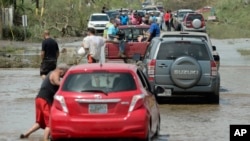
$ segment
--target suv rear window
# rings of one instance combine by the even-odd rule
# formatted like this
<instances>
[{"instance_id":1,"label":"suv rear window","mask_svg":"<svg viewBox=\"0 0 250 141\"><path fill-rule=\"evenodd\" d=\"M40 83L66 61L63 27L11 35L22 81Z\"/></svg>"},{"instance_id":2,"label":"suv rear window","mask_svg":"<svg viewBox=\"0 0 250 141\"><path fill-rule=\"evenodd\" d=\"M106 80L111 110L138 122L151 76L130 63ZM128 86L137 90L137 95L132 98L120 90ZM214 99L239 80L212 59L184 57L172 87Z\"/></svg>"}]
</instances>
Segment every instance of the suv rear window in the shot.
<instances>
[{"instance_id":1,"label":"suv rear window","mask_svg":"<svg viewBox=\"0 0 250 141\"><path fill-rule=\"evenodd\" d=\"M65 91L72 91L76 92L100 90L100 91L109 92L126 91L135 90L136 88L135 82L132 75L129 73L124 73L98 72L93 72L89 73L79 73L69 74L69 75L66 79L64 84L62 88L64 92Z\"/></svg>"},{"instance_id":2,"label":"suv rear window","mask_svg":"<svg viewBox=\"0 0 250 141\"><path fill-rule=\"evenodd\" d=\"M91 16L91 17L90 21L109 21L108 16L102 15L95 15Z\"/></svg>"},{"instance_id":3,"label":"suv rear window","mask_svg":"<svg viewBox=\"0 0 250 141\"><path fill-rule=\"evenodd\" d=\"M179 36L181 35L165 35L161 36L164 38L165 36L165 38L170 37L180 37L191 38L195 38L206 39L204 40L208 41L207 37L202 35L188 35L182 34L184 35Z\"/></svg>"},{"instance_id":4,"label":"suv rear window","mask_svg":"<svg viewBox=\"0 0 250 141\"><path fill-rule=\"evenodd\" d=\"M200 14L188 14L186 18L186 21L193 21L195 19L203 20L203 16Z\"/></svg>"},{"instance_id":5,"label":"suv rear window","mask_svg":"<svg viewBox=\"0 0 250 141\"><path fill-rule=\"evenodd\" d=\"M209 60L209 56L205 46L204 44L200 44L188 42L175 42L173 43L162 43L160 46L157 57L157 60L172 60L182 56L191 56L198 60Z\"/></svg>"}]
</instances>

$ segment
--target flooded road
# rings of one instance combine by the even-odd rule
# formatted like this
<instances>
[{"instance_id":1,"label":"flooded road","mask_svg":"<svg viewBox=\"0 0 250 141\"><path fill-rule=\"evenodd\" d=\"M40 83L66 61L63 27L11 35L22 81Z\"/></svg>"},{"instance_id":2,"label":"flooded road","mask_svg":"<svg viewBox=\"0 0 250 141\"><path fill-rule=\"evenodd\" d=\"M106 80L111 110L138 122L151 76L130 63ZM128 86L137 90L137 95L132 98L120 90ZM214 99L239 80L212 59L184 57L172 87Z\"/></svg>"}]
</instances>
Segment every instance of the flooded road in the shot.
<instances>
[{"instance_id":1,"label":"flooded road","mask_svg":"<svg viewBox=\"0 0 250 141\"><path fill-rule=\"evenodd\" d=\"M229 141L229 126L232 124L250 124L250 61L248 57L241 56L237 51L238 48L245 47L250 47L249 42L245 40L240 42L236 42L224 40L213 40L221 57L221 63L220 72L221 78L220 105L201 104L193 102L183 103L173 103L169 104L164 102L160 104L161 118L162 119L161 126L160 139L156 139L154 140L175 141ZM39 69L26 69L0 69L0 112L0 141L19 141L19 135L31 127L35 120L35 114L34 99L38 91L42 81L39 75ZM32 135L25 141L42 141L43 130L39 130Z\"/></svg>"}]
</instances>

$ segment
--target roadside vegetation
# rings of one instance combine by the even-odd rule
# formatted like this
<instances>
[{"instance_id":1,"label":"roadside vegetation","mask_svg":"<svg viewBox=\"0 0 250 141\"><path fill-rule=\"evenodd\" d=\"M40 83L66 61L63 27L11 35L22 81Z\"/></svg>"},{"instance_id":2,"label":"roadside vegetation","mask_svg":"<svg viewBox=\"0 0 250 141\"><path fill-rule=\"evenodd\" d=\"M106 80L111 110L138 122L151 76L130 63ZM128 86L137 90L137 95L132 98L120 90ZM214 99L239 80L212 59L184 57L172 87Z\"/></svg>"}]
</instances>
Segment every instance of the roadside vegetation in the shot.
<instances>
[{"instance_id":1,"label":"roadside vegetation","mask_svg":"<svg viewBox=\"0 0 250 141\"><path fill-rule=\"evenodd\" d=\"M13 40L23 40L35 42L42 40L41 33L46 29L50 29L54 38L65 37L78 37L82 36L86 28L89 15L94 12L101 12L102 7L105 6L109 9L118 9L123 8L140 9L141 5L140 4L141 0L124 0L120 1L116 0L62 0L58 1L52 0L40 0L37 7L36 0L2 0L0 3L2 8L13 6L13 1L16 1L15 6L14 26L12 27L3 25L3 38ZM173 11L182 8L198 9L205 6L211 6L215 8L215 13L217 18L216 22L207 22L208 32L211 37L220 39L231 38L250 38L250 17L248 14L250 10L250 0L187 0L161 0L163 3L165 8ZM22 15L27 15L28 19L28 26L26 29L26 33L24 36L24 29L22 25ZM204 15L206 17L211 13L208 13ZM43 7L45 8L43 12Z\"/></svg>"},{"instance_id":2,"label":"roadside vegetation","mask_svg":"<svg viewBox=\"0 0 250 141\"><path fill-rule=\"evenodd\" d=\"M250 8L250 1L246 0L221 0L216 3L215 9L216 7L216 15L218 19L218 22L208 22L209 31L208 29L208 31L210 35L214 38L222 39L227 38L227 39L236 38L249 38L250 36L250 18L249 14Z\"/></svg>"}]
</instances>

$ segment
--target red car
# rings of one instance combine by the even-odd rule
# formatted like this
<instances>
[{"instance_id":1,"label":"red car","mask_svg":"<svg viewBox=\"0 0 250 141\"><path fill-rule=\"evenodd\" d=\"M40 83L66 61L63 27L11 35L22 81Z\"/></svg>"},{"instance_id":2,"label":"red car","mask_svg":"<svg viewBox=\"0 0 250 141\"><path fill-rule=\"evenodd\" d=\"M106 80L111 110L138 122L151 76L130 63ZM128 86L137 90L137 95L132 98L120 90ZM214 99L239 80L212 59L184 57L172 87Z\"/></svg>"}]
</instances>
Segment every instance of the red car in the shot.
<instances>
[{"instance_id":1,"label":"red car","mask_svg":"<svg viewBox=\"0 0 250 141\"><path fill-rule=\"evenodd\" d=\"M127 25L123 26L119 26L118 29L124 31L125 35L126 44L125 53L127 59L132 59L135 54L139 55L141 59L142 58L143 58L145 54L149 42L139 42L138 39L139 35L144 36L146 35L143 33L148 31L150 26L148 25ZM107 60L112 59L120 59L120 57L118 55L119 50L118 45L118 43L110 42L109 41L106 45L105 51L106 57Z\"/></svg>"},{"instance_id":2,"label":"red car","mask_svg":"<svg viewBox=\"0 0 250 141\"><path fill-rule=\"evenodd\" d=\"M162 93L164 90L160 87L154 90L151 90L150 84L141 70L136 66L131 64L117 63L111 64L113 63L100 64L97 63L93 64L85 64L72 67L66 74L58 91L54 97L54 101L51 110L50 127L51 125L51 136L52 140L67 139L92 138L96 139L100 138L121 139L126 138L138 139L147 141L155 135L159 134L160 126L160 115L157 103L155 97L155 92Z\"/></svg>"}]
</instances>

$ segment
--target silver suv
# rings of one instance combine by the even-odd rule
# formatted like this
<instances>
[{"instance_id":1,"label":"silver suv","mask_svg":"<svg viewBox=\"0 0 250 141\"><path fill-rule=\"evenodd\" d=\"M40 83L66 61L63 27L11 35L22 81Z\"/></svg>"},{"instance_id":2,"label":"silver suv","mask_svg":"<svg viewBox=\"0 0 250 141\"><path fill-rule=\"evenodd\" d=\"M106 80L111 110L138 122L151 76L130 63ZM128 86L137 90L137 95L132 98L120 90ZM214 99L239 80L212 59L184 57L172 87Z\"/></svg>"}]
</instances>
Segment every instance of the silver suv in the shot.
<instances>
[{"instance_id":1,"label":"silver suv","mask_svg":"<svg viewBox=\"0 0 250 141\"><path fill-rule=\"evenodd\" d=\"M165 88L165 92L157 95L158 98L162 96L166 97L185 96L202 96L206 97L209 102L217 104L219 103L220 76L218 71L210 48L206 40L201 38L172 37L167 38L154 38L151 42L146 52L145 57L142 62L143 66L143 70L151 84L152 87L160 86Z\"/></svg>"}]
</instances>

